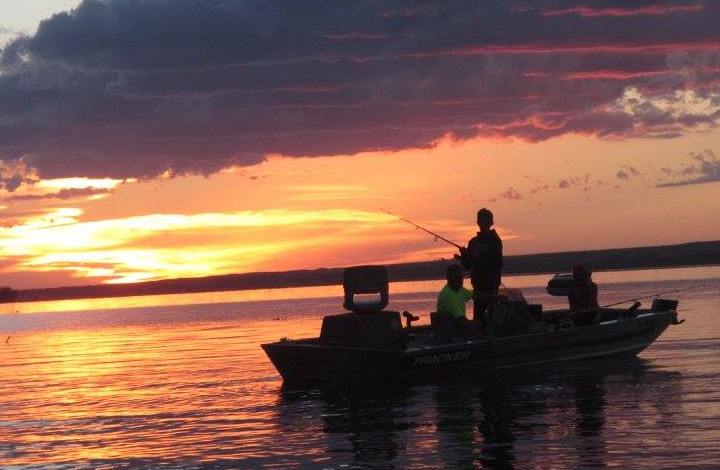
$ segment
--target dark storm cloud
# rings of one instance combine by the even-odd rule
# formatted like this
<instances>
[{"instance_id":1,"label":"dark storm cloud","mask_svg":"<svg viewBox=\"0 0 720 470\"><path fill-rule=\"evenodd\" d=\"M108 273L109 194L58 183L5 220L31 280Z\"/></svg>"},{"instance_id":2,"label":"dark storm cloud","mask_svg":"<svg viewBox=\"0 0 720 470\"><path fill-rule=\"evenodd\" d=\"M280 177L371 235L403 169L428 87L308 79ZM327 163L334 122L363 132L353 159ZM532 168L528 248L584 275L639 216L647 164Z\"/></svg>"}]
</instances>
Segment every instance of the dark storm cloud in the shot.
<instances>
[{"instance_id":1,"label":"dark storm cloud","mask_svg":"<svg viewBox=\"0 0 720 470\"><path fill-rule=\"evenodd\" d=\"M693 91L695 98L718 101L720 86L720 4L705 1L545 1L541 2L409 1L352 2L333 0L85 0L75 11L56 15L41 23L35 36L17 38L3 49L0 61L0 158L8 161L23 158L45 178L71 176L145 178L168 172L209 174L232 165L253 165L272 153L296 156L351 154L363 151L430 147L444 134L460 140L485 135L516 136L533 142L572 132L605 136L678 136L688 127L716 123L720 115L652 105L654 99L675 100L675 90ZM633 100L624 99L632 86Z\"/></svg>"}]
</instances>

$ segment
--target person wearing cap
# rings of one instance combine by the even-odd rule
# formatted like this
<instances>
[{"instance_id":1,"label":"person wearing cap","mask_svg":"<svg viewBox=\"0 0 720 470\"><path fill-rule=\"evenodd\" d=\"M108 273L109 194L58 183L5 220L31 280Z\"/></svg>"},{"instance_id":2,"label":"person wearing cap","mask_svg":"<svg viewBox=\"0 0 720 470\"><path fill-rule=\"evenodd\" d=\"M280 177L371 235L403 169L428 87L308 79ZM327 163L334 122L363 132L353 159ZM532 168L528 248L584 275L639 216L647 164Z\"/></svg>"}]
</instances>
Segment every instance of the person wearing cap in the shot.
<instances>
[{"instance_id":1,"label":"person wearing cap","mask_svg":"<svg viewBox=\"0 0 720 470\"><path fill-rule=\"evenodd\" d=\"M447 267L446 278L447 276L447 283L438 295L436 311L445 313L456 319L466 319L466 302L473 299L473 291L463 287L464 277L463 268L457 264L452 264Z\"/></svg>"},{"instance_id":2,"label":"person wearing cap","mask_svg":"<svg viewBox=\"0 0 720 470\"><path fill-rule=\"evenodd\" d=\"M474 291L474 299L473 320L479 320L482 326L486 323L485 311L488 305L497 297L501 283L501 271L503 266L502 241L495 230L491 228L494 223L492 212L486 208L482 208L477 213L477 223L480 230L469 242L467 247L460 248L460 254L455 256L462 264L464 268L470 270L471 283Z\"/></svg>"},{"instance_id":3,"label":"person wearing cap","mask_svg":"<svg viewBox=\"0 0 720 470\"><path fill-rule=\"evenodd\" d=\"M568 299L571 312L575 312L575 323L578 325L589 325L597 323L599 319L600 313L598 301L598 285L592 281L592 271L587 266L581 265L575 265L572 270L573 274L573 282L568 295Z\"/></svg>"},{"instance_id":4,"label":"person wearing cap","mask_svg":"<svg viewBox=\"0 0 720 470\"><path fill-rule=\"evenodd\" d=\"M464 277L463 267L457 264L452 264L447 267L446 275L447 283L440 292L437 299L436 310L439 313L445 314L451 317L455 323L455 330L467 336L472 332L473 328L466 316L466 303L473 298L473 291L463 287Z\"/></svg>"}]
</instances>

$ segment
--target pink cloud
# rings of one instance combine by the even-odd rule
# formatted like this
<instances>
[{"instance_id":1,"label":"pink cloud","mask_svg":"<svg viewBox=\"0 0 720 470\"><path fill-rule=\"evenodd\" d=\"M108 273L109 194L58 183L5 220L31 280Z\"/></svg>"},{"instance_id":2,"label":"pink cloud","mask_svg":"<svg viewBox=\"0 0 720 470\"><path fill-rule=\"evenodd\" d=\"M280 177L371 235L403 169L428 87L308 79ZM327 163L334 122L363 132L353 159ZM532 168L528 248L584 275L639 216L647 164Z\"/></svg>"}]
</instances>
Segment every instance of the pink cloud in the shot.
<instances>
[{"instance_id":1,"label":"pink cloud","mask_svg":"<svg viewBox=\"0 0 720 470\"><path fill-rule=\"evenodd\" d=\"M632 6L624 8L617 7L613 8L578 6L561 9L553 9L543 10L540 14L544 17L570 15L575 15L587 18L604 17L622 17L645 16L658 16L679 13L693 13L701 11L704 7L700 4L691 4L689 5L652 5L636 7Z\"/></svg>"},{"instance_id":2,"label":"pink cloud","mask_svg":"<svg viewBox=\"0 0 720 470\"><path fill-rule=\"evenodd\" d=\"M534 142L569 133L612 138L675 137L696 126L716 126L720 115L692 113L678 105L660 106L653 103L671 100L676 91L694 90L696 101L715 100L719 92L720 3L696 4L594 8L581 1L563 2L564 14L540 14L526 2L425 2L421 7L409 0L387 0L354 6L323 0L286 2L277 0L198 0L189 3L172 0L111 0L82 3L73 11L44 20L35 34L15 39L0 52L0 158L13 162L22 158L41 178L75 176L151 179L159 175L210 174L227 167L256 165L271 155L306 157L433 147L444 138L515 137ZM640 91L644 101L631 112L616 105L629 88ZM17 187L19 180L9 173L2 176L8 188ZM584 15L581 28L576 15Z\"/></svg>"}]
</instances>

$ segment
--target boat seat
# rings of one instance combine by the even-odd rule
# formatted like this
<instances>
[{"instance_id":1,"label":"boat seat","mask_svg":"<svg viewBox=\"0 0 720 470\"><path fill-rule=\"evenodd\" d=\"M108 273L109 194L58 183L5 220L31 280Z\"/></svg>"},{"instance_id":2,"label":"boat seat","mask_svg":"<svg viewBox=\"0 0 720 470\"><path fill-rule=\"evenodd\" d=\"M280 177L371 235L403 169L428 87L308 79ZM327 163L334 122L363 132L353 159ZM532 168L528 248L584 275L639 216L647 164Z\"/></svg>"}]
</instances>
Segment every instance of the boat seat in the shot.
<instances>
[{"instance_id":1,"label":"boat seat","mask_svg":"<svg viewBox=\"0 0 720 470\"><path fill-rule=\"evenodd\" d=\"M430 315L431 329L434 339L437 344L441 344L451 342L453 338L457 337L459 333L455 319L450 315L444 312L431 312Z\"/></svg>"},{"instance_id":2,"label":"boat seat","mask_svg":"<svg viewBox=\"0 0 720 470\"><path fill-rule=\"evenodd\" d=\"M371 314L347 313L324 316L319 339L320 344L331 345L364 347L373 348L396 348L404 346L404 336L399 312L382 311Z\"/></svg>"},{"instance_id":3,"label":"boat seat","mask_svg":"<svg viewBox=\"0 0 720 470\"><path fill-rule=\"evenodd\" d=\"M389 286L387 270L384 266L356 266L345 269L343 278L344 298L344 308L356 313L374 313L382 311L388 304L389 300ZM358 300L355 296L359 294L362 295L375 295L376 299L369 301Z\"/></svg>"}]
</instances>

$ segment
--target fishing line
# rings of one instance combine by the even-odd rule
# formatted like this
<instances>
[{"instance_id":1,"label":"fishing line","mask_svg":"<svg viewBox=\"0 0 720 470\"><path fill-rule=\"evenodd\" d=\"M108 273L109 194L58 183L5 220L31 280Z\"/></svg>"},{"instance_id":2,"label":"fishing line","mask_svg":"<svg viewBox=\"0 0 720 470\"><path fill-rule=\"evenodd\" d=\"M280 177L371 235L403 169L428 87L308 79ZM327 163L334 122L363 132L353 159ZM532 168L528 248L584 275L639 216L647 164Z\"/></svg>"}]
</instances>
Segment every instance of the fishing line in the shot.
<instances>
[{"instance_id":1,"label":"fishing line","mask_svg":"<svg viewBox=\"0 0 720 470\"><path fill-rule=\"evenodd\" d=\"M626 303L633 302L659 296L661 295L680 292L694 289L704 287L704 285L700 285L698 286L691 286L683 288L672 290L659 292L652 294L631 299L621 301L602 306L601 308L606 308Z\"/></svg>"},{"instance_id":2,"label":"fishing line","mask_svg":"<svg viewBox=\"0 0 720 470\"><path fill-rule=\"evenodd\" d=\"M466 248L453 242L447 239L436 233L431 231L420 225L402 216L393 213L385 209L380 208L380 210L409 224L433 236L435 241L441 240L461 250ZM501 281L500 285L505 289L508 289Z\"/></svg>"},{"instance_id":3,"label":"fishing line","mask_svg":"<svg viewBox=\"0 0 720 470\"><path fill-rule=\"evenodd\" d=\"M562 315L575 315L581 313L585 313L595 311L599 309L607 308L623 304L660 296L661 295L680 292L704 287L706 285L700 285L698 286L689 286L689 287L672 290L659 292L648 295L620 301L613 303L601 306L597 308L588 308L584 309L574 312L568 312Z\"/></svg>"},{"instance_id":4,"label":"fishing line","mask_svg":"<svg viewBox=\"0 0 720 470\"><path fill-rule=\"evenodd\" d=\"M413 226L417 229L419 229L433 236L436 241L441 240L459 249L465 248L461 246L436 233L431 231L420 225L406 218L393 213L385 209L380 208L380 210L394 217L396 217L400 220L405 222Z\"/></svg>"}]
</instances>

